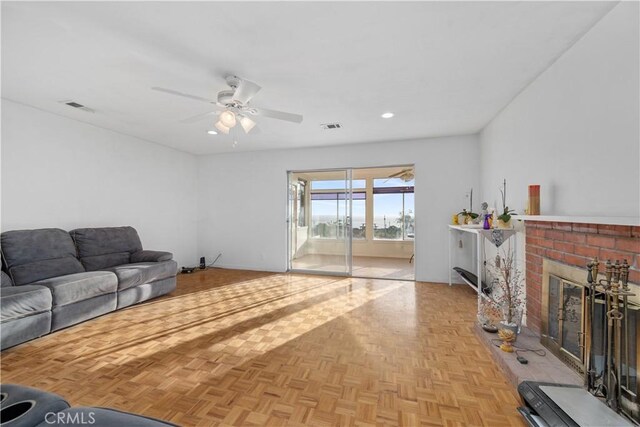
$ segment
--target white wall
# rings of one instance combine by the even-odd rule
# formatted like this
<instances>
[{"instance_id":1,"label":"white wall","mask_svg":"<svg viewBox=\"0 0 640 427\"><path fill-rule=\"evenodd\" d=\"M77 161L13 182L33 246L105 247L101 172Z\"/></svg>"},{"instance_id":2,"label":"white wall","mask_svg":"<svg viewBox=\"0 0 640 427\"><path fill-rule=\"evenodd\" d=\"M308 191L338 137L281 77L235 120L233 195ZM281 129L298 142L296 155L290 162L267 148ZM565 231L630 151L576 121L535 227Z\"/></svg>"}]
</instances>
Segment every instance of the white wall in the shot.
<instances>
[{"instance_id":1,"label":"white wall","mask_svg":"<svg viewBox=\"0 0 640 427\"><path fill-rule=\"evenodd\" d=\"M199 252L210 258L222 252L219 266L274 271L285 271L287 263L287 226L286 222L287 204L287 171L344 167L367 167L415 164L416 232L416 280L444 282L448 280L447 227L452 215L467 205L465 194L479 179L479 144L476 136L461 136L404 142L393 142L281 151L243 152L199 157Z\"/></svg>"},{"instance_id":2,"label":"white wall","mask_svg":"<svg viewBox=\"0 0 640 427\"><path fill-rule=\"evenodd\" d=\"M69 119L2 99L2 218L1 230L56 227L68 230L81 227L130 225L138 229L144 248L171 251L180 265L197 263L196 243L197 187L196 157L192 155Z\"/></svg>"},{"instance_id":3,"label":"white wall","mask_svg":"<svg viewBox=\"0 0 640 427\"><path fill-rule=\"evenodd\" d=\"M499 187L505 177L508 183L508 205L522 213L526 204L528 184L541 184L541 214L588 216L640 216L639 55L639 3L623 2L617 6L507 106L481 133L482 185L484 197L491 203L500 202Z\"/></svg>"}]
</instances>

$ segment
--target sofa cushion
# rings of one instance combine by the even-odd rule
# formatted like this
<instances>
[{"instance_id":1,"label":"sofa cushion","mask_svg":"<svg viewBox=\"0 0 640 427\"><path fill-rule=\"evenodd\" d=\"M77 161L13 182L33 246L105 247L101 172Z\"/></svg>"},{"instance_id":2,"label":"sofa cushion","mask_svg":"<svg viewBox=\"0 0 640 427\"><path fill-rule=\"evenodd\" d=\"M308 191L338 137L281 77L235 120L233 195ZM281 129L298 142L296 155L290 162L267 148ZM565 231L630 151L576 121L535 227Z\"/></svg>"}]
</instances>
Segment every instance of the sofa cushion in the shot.
<instances>
[{"instance_id":1,"label":"sofa cushion","mask_svg":"<svg viewBox=\"0 0 640 427\"><path fill-rule=\"evenodd\" d=\"M72 230L70 233L77 247L78 255L84 266L89 271L100 270L130 262L131 253L137 252L142 250L142 245L137 232L133 227L124 226L123 227L88 228Z\"/></svg>"},{"instance_id":2,"label":"sofa cushion","mask_svg":"<svg viewBox=\"0 0 640 427\"><path fill-rule=\"evenodd\" d=\"M85 257L80 260L87 271L91 271L104 270L114 266L119 265L126 264L131 262L131 256L129 252L124 252L120 253L117 253Z\"/></svg>"},{"instance_id":3,"label":"sofa cushion","mask_svg":"<svg viewBox=\"0 0 640 427\"><path fill-rule=\"evenodd\" d=\"M44 280L33 283L49 288L52 294L54 307L62 306L89 299L93 297L116 292L118 284L118 279L114 273L105 271L99 271L95 272L87 272L57 277Z\"/></svg>"},{"instance_id":4,"label":"sofa cushion","mask_svg":"<svg viewBox=\"0 0 640 427\"><path fill-rule=\"evenodd\" d=\"M52 297L51 292L47 287L34 285L17 286L7 287L0 289L0 322L4 322L48 311L52 309Z\"/></svg>"},{"instance_id":5,"label":"sofa cushion","mask_svg":"<svg viewBox=\"0 0 640 427\"><path fill-rule=\"evenodd\" d=\"M1 234L0 240L3 258L9 273L15 285L24 285L40 280L58 276L71 274L85 271L82 265L76 256L76 250L73 240L65 230L53 229L22 230L8 231Z\"/></svg>"},{"instance_id":6,"label":"sofa cushion","mask_svg":"<svg viewBox=\"0 0 640 427\"><path fill-rule=\"evenodd\" d=\"M177 263L172 260L168 261L137 263L121 265L108 269L114 272L118 279L118 290L122 290L150 282L175 276L177 272Z\"/></svg>"},{"instance_id":7,"label":"sofa cushion","mask_svg":"<svg viewBox=\"0 0 640 427\"><path fill-rule=\"evenodd\" d=\"M143 250L131 254L131 263L148 262L156 262L172 260L173 258L173 254L169 252L161 251L147 250Z\"/></svg>"},{"instance_id":8,"label":"sofa cushion","mask_svg":"<svg viewBox=\"0 0 640 427\"><path fill-rule=\"evenodd\" d=\"M0 272L1 279L0 283L0 287L8 287L13 286L13 283L11 279L8 274L7 274L3 271Z\"/></svg>"}]
</instances>

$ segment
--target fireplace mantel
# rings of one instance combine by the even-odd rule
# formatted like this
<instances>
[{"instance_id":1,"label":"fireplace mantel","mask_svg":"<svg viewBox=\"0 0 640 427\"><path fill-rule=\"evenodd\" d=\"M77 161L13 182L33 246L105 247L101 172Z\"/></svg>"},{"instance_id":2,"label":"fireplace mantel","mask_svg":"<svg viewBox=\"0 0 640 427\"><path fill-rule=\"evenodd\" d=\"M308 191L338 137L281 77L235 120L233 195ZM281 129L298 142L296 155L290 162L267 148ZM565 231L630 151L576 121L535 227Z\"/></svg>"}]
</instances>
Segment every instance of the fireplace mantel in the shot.
<instances>
[{"instance_id":1,"label":"fireplace mantel","mask_svg":"<svg viewBox=\"0 0 640 427\"><path fill-rule=\"evenodd\" d=\"M588 224L614 225L631 226L640 226L640 218L636 217L598 217L564 216L534 215L515 215L511 218L518 220L528 221L547 222L575 223Z\"/></svg>"}]
</instances>

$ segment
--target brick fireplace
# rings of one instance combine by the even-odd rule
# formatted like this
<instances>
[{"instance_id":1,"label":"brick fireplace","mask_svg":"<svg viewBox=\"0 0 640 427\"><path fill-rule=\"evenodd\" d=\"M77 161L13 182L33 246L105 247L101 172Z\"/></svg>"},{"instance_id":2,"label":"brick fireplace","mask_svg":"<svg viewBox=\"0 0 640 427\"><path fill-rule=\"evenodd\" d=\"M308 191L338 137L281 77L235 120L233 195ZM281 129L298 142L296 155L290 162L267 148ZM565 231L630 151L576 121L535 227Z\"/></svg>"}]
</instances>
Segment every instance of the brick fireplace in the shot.
<instances>
[{"instance_id":1,"label":"brick fireplace","mask_svg":"<svg viewBox=\"0 0 640 427\"><path fill-rule=\"evenodd\" d=\"M562 222L550 222L525 220L526 234L525 248L526 256L526 282L527 326L539 334L541 330L542 283L543 259L549 259L560 263L585 269L584 278L586 282L586 264L596 256L602 261L609 259L613 261L626 259L631 267L629 274L629 282L640 285L640 226L632 226Z\"/></svg>"}]
</instances>

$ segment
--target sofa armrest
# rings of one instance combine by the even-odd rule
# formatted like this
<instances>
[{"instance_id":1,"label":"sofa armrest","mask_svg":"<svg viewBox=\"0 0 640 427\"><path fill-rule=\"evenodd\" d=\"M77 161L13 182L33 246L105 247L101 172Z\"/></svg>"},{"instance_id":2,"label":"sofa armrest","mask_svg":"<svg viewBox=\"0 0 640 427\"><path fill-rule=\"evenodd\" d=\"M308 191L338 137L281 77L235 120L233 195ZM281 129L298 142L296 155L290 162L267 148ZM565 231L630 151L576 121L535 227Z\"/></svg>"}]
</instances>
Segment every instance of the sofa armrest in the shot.
<instances>
[{"instance_id":1,"label":"sofa armrest","mask_svg":"<svg viewBox=\"0 0 640 427\"><path fill-rule=\"evenodd\" d=\"M13 286L13 283L9 275L3 271L0 272L1 278L0 287L8 287Z\"/></svg>"},{"instance_id":2,"label":"sofa armrest","mask_svg":"<svg viewBox=\"0 0 640 427\"><path fill-rule=\"evenodd\" d=\"M148 250L141 250L131 254L131 263L146 262L156 262L167 261L173 259L173 254L169 252Z\"/></svg>"}]
</instances>

